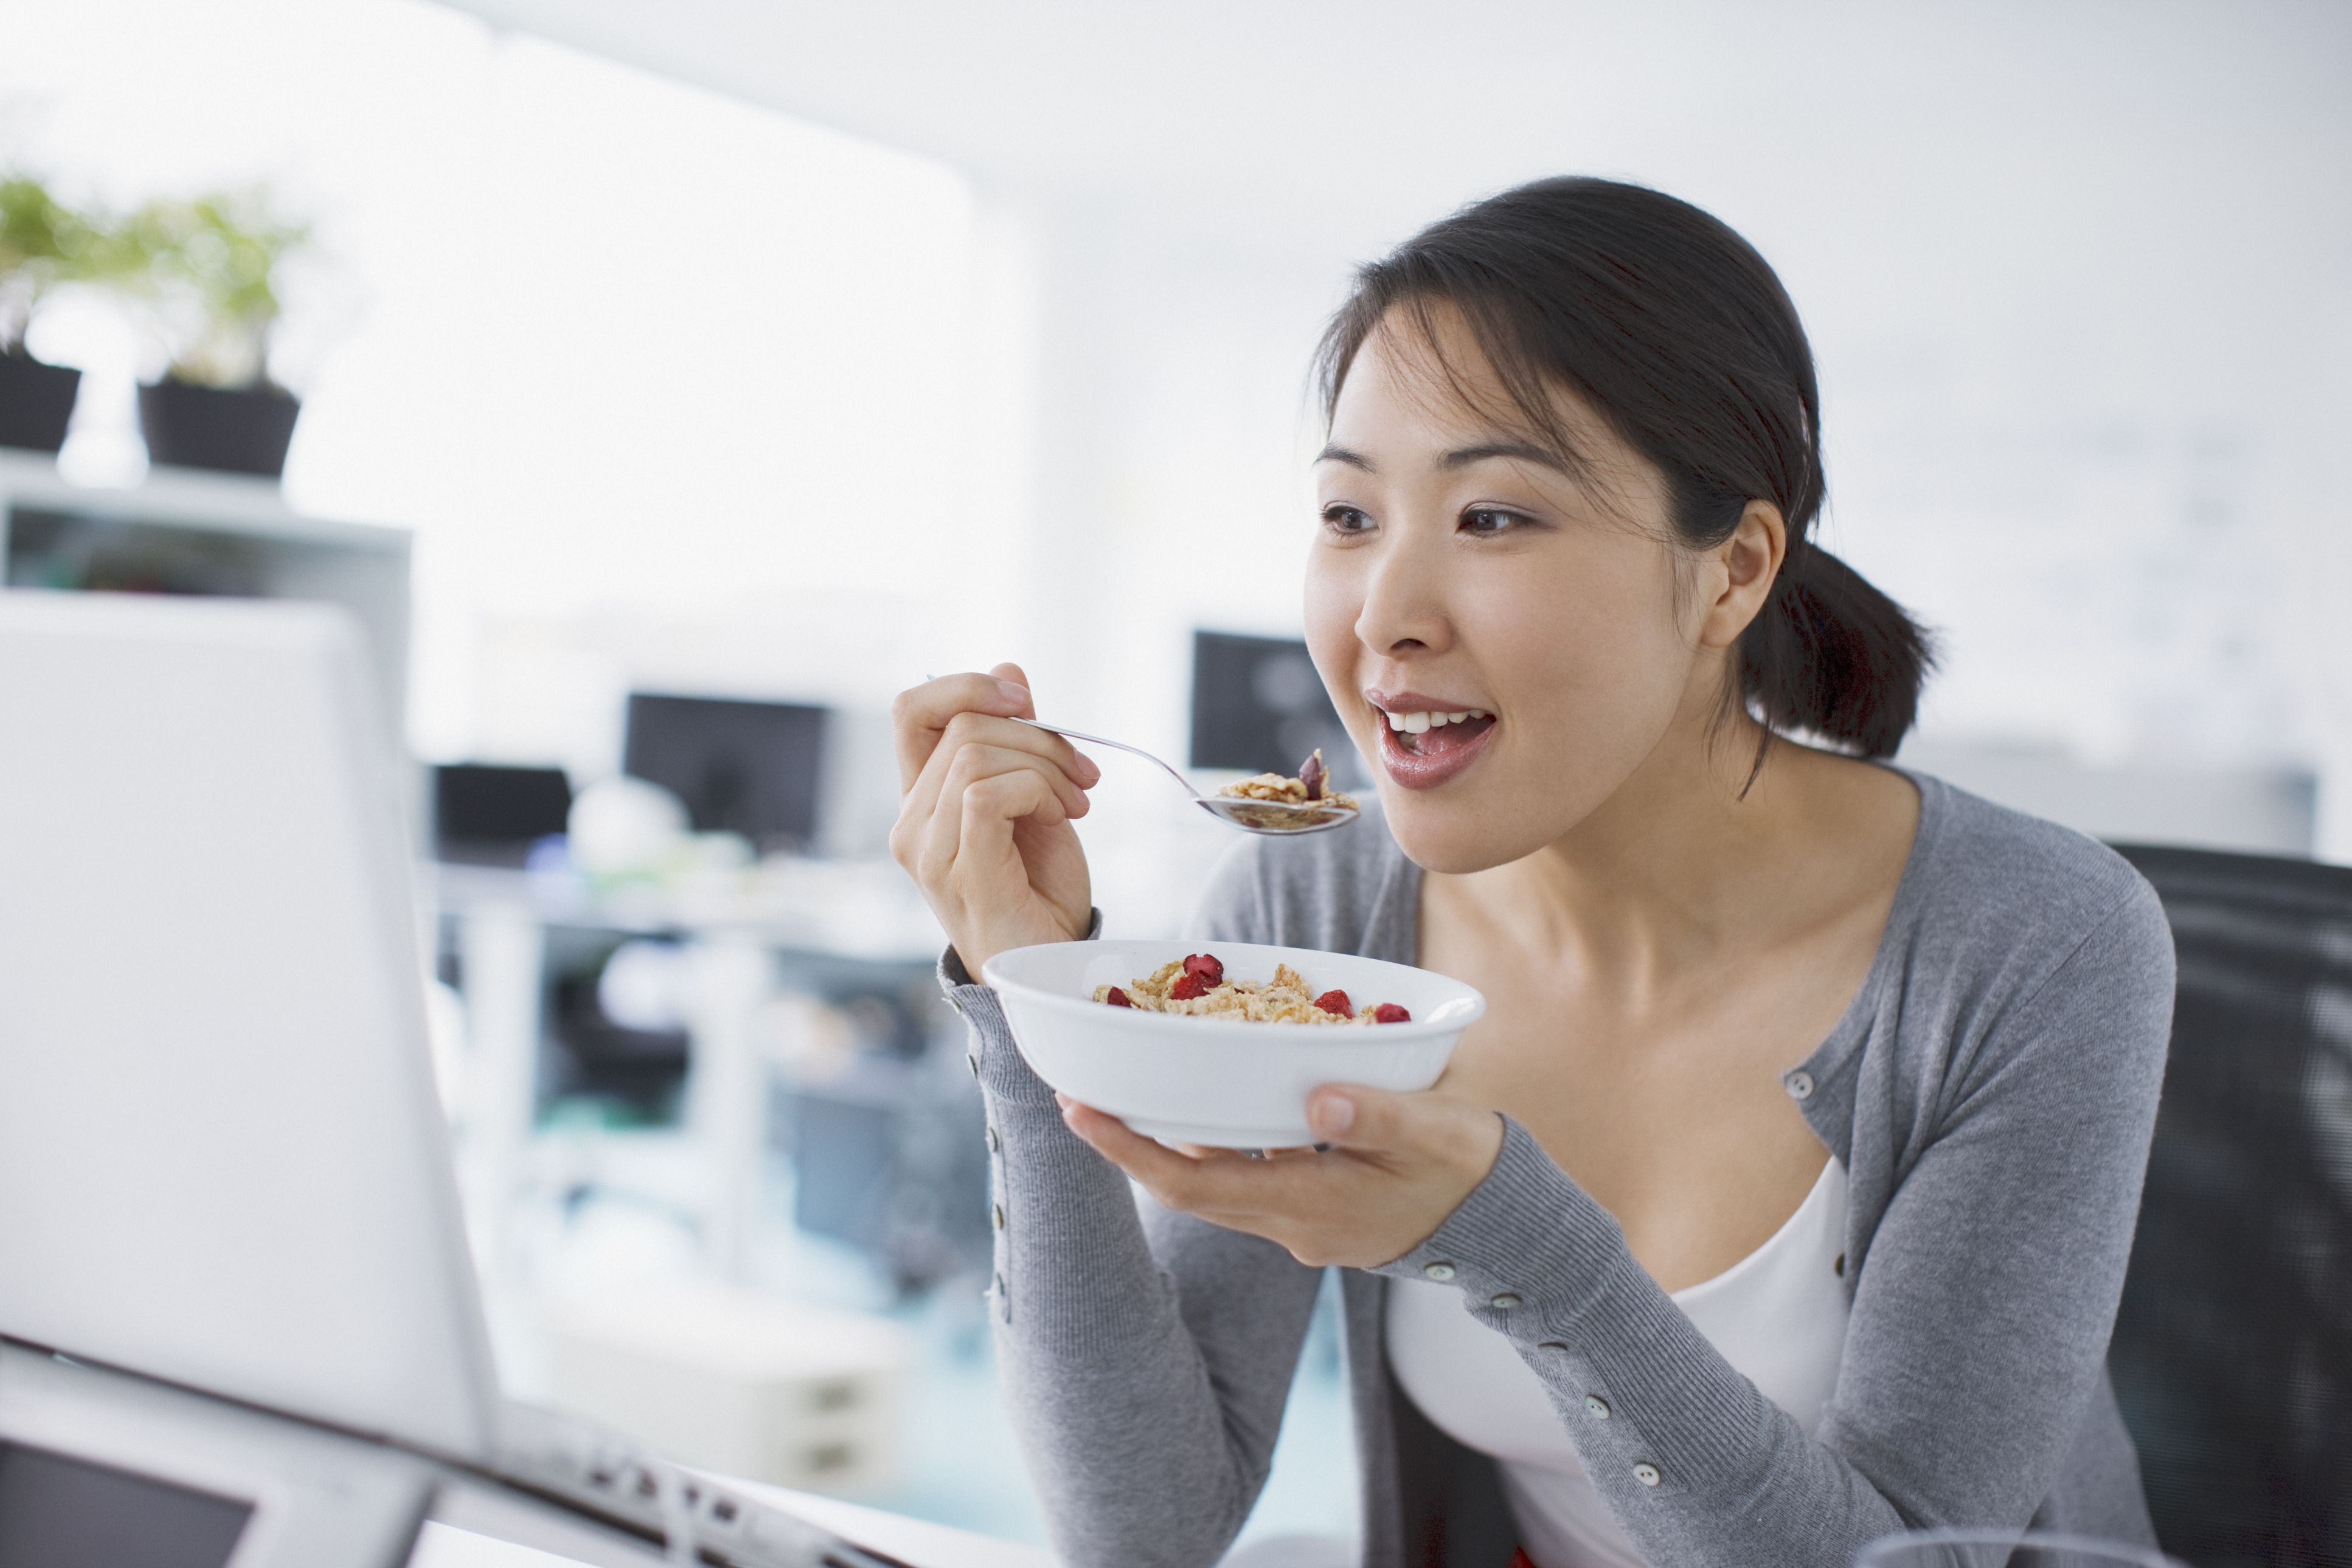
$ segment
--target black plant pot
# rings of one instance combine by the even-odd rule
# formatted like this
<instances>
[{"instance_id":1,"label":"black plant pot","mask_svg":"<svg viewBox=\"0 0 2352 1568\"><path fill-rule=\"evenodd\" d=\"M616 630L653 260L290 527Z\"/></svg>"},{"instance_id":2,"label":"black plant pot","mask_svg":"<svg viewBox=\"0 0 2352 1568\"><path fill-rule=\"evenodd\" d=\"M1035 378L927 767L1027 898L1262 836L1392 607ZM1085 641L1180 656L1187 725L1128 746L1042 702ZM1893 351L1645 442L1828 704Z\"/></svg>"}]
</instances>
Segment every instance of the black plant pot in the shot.
<instances>
[{"instance_id":1,"label":"black plant pot","mask_svg":"<svg viewBox=\"0 0 2352 1568\"><path fill-rule=\"evenodd\" d=\"M49 365L21 353L0 353L0 446L55 453L63 446L81 375L79 369Z\"/></svg>"},{"instance_id":2,"label":"black plant pot","mask_svg":"<svg viewBox=\"0 0 2352 1568\"><path fill-rule=\"evenodd\" d=\"M141 423L151 462L279 478L301 405L291 394L272 388L225 390L167 378L138 388Z\"/></svg>"}]
</instances>

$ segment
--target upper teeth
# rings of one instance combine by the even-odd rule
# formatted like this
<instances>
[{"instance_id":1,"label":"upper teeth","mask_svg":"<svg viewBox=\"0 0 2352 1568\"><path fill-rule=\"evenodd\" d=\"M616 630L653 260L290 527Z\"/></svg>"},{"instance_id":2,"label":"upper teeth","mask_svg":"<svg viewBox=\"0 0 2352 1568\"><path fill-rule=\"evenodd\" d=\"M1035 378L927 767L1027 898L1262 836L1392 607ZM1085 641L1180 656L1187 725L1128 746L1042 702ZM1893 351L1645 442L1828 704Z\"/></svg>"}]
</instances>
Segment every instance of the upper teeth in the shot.
<instances>
[{"instance_id":1,"label":"upper teeth","mask_svg":"<svg viewBox=\"0 0 2352 1568\"><path fill-rule=\"evenodd\" d=\"M1433 727L1460 722L1475 718L1483 719L1492 717L1486 710L1472 710L1453 711L1427 710L1406 713L1392 711L1385 713L1391 730L1415 734L1423 733Z\"/></svg>"}]
</instances>

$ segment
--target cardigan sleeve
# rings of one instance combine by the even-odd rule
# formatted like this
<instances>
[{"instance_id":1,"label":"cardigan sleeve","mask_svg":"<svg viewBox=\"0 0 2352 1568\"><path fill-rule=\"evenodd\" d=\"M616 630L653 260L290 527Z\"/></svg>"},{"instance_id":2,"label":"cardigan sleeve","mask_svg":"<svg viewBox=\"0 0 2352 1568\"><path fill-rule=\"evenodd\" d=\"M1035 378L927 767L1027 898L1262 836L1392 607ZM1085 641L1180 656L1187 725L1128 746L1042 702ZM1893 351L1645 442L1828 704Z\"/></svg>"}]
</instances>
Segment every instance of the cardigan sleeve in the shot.
<instances>
[{"instance_id":1,"label":"cardigan sleeve","mask_svg":"<svg viewBox=\"0 0 2352 1568\"><path fill-rule=\"evenodd\" d=\"M996 1237L991 1301L1003 1393L1059 1556L1074 1568L1210 1568L1237 1535L1263 1488L1322 1275L1274 1244L1171 1213L1133 1192L1126 1177L1066 1128L1051 1090L1022 1059L993 991L971 980L950 949L940 966L940 984L968 1022L971 1063L986 1104ZM1220 931L1255 907L1236 878L1222 878L1202 922Z\"/></svg>"},{"instance_id":2,"label":"cardigan sleeve","mask_svg":"<svg viewBox=\"0 0 2352 1568\"><path fill-rule=\"evenodd\" d=\"M2140 882L2021 997L2004 1005L1945 1086L1936 1118L1860 1261L1836 1393L1812 1437L1731 1367L1630 1255L1616 1223L1513 1121L1490 1175L1425 1242L1380 1272L1452 1281L1474 1316L1506 1336L1543 1382L1596 1487L1649 1562L1747 1568L1849 1562L1868 1541L1898 1530L1942 1525L2023 1528L2051 1488L2100 1377L2127 1259L2168 1038L2173 979L2170 935L2154 895Z\"/></svg>"}]
</instances>

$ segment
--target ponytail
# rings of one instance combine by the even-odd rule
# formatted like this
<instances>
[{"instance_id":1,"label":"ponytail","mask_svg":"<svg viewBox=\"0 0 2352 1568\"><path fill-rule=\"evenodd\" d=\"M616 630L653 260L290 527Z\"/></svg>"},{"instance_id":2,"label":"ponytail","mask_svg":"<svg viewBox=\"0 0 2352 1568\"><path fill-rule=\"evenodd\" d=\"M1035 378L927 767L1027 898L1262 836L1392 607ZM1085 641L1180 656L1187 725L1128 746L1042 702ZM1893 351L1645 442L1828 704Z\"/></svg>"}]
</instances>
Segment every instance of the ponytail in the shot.
<instances>
[{"instance_id":1,"label":"ponytail","mask_svg":"<svg viewBox=\"0 0 2352 1568\"><path fill-rule=\"evenodd\" d=\"M1915 721L1921 688L1934 659L1929 636L1905 610L1831 553L1804 540L1792 548L1764 608L1738 639L1739 695L1770 731L1811 732L1870 758L1891 756Z\"/></svg>"},{"instance_id":2,"label":"ponytail","mask_svg":"<svg viewBox=\"0 0 2352 1568\"><path fill-rule=\"evenodd\" d=\"M1675 542L1701 552L1729 539L1748 500L1770 501L1784 518L1790 541L1781 573L1763 610L1741 637L1726 711L1742 704L1766 726L1757 769L1774 732L1804 732L1870 757L1891 756L1914 721L1933 655L1931 637L1906 611L1810 539L1824 499L1815 370L1794 305L1764 259L1727 226L1689 204L1643 187L1592 178L1553 178L1517 187L1441 220L1359 272L1353 291L1327 331L1318 360L1327 418L1357 352L1391 310L1401 310L1433 350L1433 306L1449 304L1466 324L1517 411L1573 470L1578 448L1554 407L1553 390L1565 386L1588 403L1669 480Z\"/></svg>"}]
</instances>

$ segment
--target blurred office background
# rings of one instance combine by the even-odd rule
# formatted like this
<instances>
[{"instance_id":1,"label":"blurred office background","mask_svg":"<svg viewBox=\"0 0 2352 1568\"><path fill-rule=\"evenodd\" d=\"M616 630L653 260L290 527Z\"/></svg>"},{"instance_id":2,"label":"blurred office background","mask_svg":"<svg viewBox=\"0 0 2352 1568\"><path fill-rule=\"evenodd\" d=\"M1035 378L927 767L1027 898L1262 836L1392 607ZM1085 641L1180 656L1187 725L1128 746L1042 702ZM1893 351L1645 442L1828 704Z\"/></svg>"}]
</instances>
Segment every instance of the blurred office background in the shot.
<instances>
[{"instance_id":1,"label":"blurred office background","mask_svg":"<svg viewBox=\"0 0 2352 1568\"><path fill-rule=\"evenodd\" d=\"M2105 836L2352 859L2352 680L2341 585L2352 577L2352 15L2335 4L1551 5L770 4L746 0L7 0L0 24L0 162L47 172L62 193L126 205L156 190L263 182L317 222L316 250L289 274L275 368L306 399L281 488L149 472L133 404L157 351L103 300L64 290L33 325L32 352L85 373L70 433L53 467L11 458L10 583L57 583L86 519L362 521L408 531L357 597L374 606L437 841L430 894L445 1062L509 1380L669 1435L636 1373L695 1363L714 1389L803 1386L820 1413L784 1478L1017 1536L1039 1528L994 1398L976 1290L988 1252L977 1103L926 970L937 932L880 855L897 788L881 710L924 672L1022 661L1048 712L1213 769L1288 763L1328 730L1296 639L1316 427L1304 366L1350 266L1470 197L1552 171L1632 176L1700 202L1755 240L1791 289L1820 356L1832 500L1825 542L1942 630L1946 659L1907 761ZM1113 762L1086 832L1114 929L1173 930L1221 840L1152 779ZM1311 1350L1258 1533L1349 1526L1347 1438L1328 1322ZM625 1311L611 1300L669 1283L684 1293Z\"/></svg>"}]
</instances>

